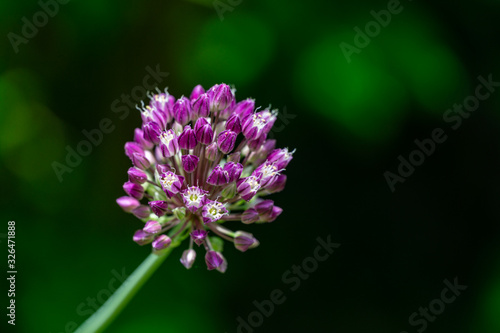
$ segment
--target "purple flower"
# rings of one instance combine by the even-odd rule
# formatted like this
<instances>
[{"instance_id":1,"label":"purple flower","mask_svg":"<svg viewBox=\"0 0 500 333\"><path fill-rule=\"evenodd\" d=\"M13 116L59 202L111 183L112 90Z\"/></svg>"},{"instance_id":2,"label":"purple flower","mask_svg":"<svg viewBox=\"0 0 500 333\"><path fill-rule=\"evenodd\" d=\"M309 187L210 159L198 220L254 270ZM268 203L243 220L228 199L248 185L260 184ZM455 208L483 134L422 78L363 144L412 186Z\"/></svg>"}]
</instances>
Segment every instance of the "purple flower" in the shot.
<instances>
[{"instance_id":1,"label":"purple flower","mask_svg":"<svg viewBox=\"0 0 500 333\"><path fill-rule=\"evenodd\" d=\"M234 235L234 244L237 249L243 252L256 247L260 244L259 243L255 237L250 233L242 231L237 231Z\"/></svg>"},{"instance_id":2,"label":"purple flower","mask_svg":"<svg viewBox=\"0 0 500 333\"><path fill-rule=\"evenodd\" d=\"M152 242L152 246L154 251L159 251L165 249L169 247L171 243L171 238L166 235L161 235L157 237L156 237L154 241Z\"/></svg>"},{"instance_id":3,"label":"purple flower","mask_svg":"<svg viewBox=\"0 0 500 333\"><path fill-rule=\"evenodd\" d=\"M262 221L267 222L272 222L281 214L283 210L279 207L278 206L274 206L270 212L263 215L261 219Z\"/></svg>"},{"instance_id":4,"label":"purple flower","mask_svg":"<svg viewBox=\"0 0 500 333\"><path fill-rule=\"evenodd\" d=\"M184 97L182 97L176 101L173 107L173 112L175 120L180 124L184 126L188 123L191 118L191 103L189 99L183 96Z\"/></svg>"},{"instance_id":5,"label":"purple flower","mask_svg":"<svg viewBox=\"0 0 500 333\"><path fill-rule=\"evenodd\" d=\"M159 146L163 157L167 158L173 156L178 152L179 148L178 139L175 134L175 132L171 129L168 130L163 132L162 132L160 136L160 140L161 142Z\"/></svg>"},{"instance_id":6,"label":"purple flower","mask_svg":"<svg viewBox=\"0 0 500 333\"><path fill-rule=\"evenodd\" d=\"M219 154L216 142L213 142L213 143L207 146L205 153L205 158L209 160L209 161L213 161L217 158Z\"/></svg>"},{"instance_id":7,"label":"purple flower","mask_svg":"<svg viewBox=\"0 0 500 333\"><path fill-rule=\"evenodd\" d=\"M241 129L242 130L240 118L235 114L234 114L227 120L226 125L226 129L229 130L230 130L238 134L239 133L241 133Z\"/></svg>"},{"instance_id":8,"label":"purple flower","mask_svg":"<svg viewBox=\"0 0 500 333\"><path fill-rule=\"evenodd\" d=\"M184 131L180 134L178 140L180 149L192 149L196 147L197 143L197 142L194 130L189 125L184 127Z\"/></svg>"},{"instance_id":9,"label":"purple flower","mask_svg":"<svg viewBox=\"0 0 500 333\"><path fill-rule=\"evenodd\" d=\"M193 114L199 117L208 117L210 114L210 98L208 94L205 93L200 95L197 99L192 102L192 110Z\"/></svg>"},{"instance_id":10,"label":"purple flower","mask_svg":"<svg viewBox=\"0 0 500 333\"><path fill-rule=\"evenodd\" d=\"M137 184L142 184L146 182L147 180L147 174L142 170L132 167L128 170L129 181L130 181Z\"/></svg>"},{"instance_id":11,"label":"purple flower","mask_svg":"<svg viewBox=\"0 0 500 333\"><path fill-rule=\"evenodd\" d=\"M124 183L123 188L126 193L130 196L136 199L141 200L144 194L144 188L140 185L136 184L132 182L128 181L129 182Z\"/></svg>"},{"instance_id":12,"label":"purple flower","mask_svg":"<svg viewBox=\"0 0 500 333\"><path fill-rule=\"evenodd\" d=\"M167 213L168 203L169 202L160 200L158 201L151 201L150 200L149 205L154 214L160 217L166 214Z\"/></svg>"},{"instance_id":13,"label":"purple flower","mask_svg":"<svg viewBox=\"0 0 500 333\"><path fill-rule=\"evenodd\" d=\"M181 190L182 185L184 181L184 177L182 176L177 175L174 173L170 171L167 172L160 175L160 183L163 189L169 198L173 197L175 194L180 192Z\"/></svg>"},{"instance_id":14,"label":"purple flower","mask_svg":"<svg viewBox=\"0 0 500 333\"><path fill-rule=\"evenodd\" d=\"M236 140L237 134L234 132L230 130L225 130L219 134L217 141L217 144L219 149L222 153L227 154L231 152L234 148Z\"/></svg>"},{"instance_id":15,"label":"purple flower","mask_svg":"<svg viewBox=\"0 0 500 333\"><path fill-rule=\"evenodd\" d=\"M234 97L230 87L223 83L222 84L216 85L211 88L208 93L210 97L210 109L214 111L221 111L230 105Z\"/></svg>"},{"instance_id":16,"label":"purple flower","mask_svg":"<svg viewBox=\"0 0 500 333\"><path fill-rule=\"evenodd\" d=\"M195 100L201 95L205 93L205 92L204 88L200 85L196 85L198 86L195 86L190 96L191 101L192 100Z\"/></svg>"},{"instance_id":17,"label":"purple flower","mask_svg":"<svg viewBox=\"0 0 500 333\"><path fill-rule=\"evenodd\" d=\"M249 98L238 101L234 98L236 90L225 84L217 84L206 90L200 85L196 86L188 97L182 97L177 100L167 92L148 93L149 103L141 102L142 127L134 129L134 141L125 143L125 153L133 164L127 171L128 181L122 186L127 195L117 199L117 204L126 212L132 214L145 223L134 235L133 240L142 245L151 243L153 253L159 254L173 243L177 244L188 234L192 235L188 248L183 250L180 262L188 269L193 266L197 254L192 247L194 242L206 252L205 259L208 269L223 272L227 269L227 261L222 253L222 241L233 242L236 249L244 252L257 246L258 242L252 234L244 231L233 232L225 227L240 221L244 224L259 222L272 222L282 213L282 209L274 205L273 200L265 200L264 196L283 190L286 182L285 169L292 159L293 152L286 149L276 149L276 141L266 138L277 119L277 112L267 108L259 112L254 100ZM214 237L206 237L209 230ZM239 132L243 136L239 141Z\"/></svg>"},{"instance_id":18,"label":"purple flower","mask_svg":"<svg viewBox=\"0 0 500 333\"><path fill-rule=\"evenodd\" d=\"M248 201L253 198L256 194L260 187L259 179L253 175L250 176L245 178L243 178L237 181L237 190L240 195L244 200Z\"/></svg>"},{"instance_id":19,"label":"purple flower","mask_svg":"<svg viewBox=\"0 0 500 333\"><path fill-rule=\"evenodd\" d=\"M138 143L134 142L127 142L124 147L125 149L125 153L132 161L134 153L135 154L144 155L144 151L140 145Z\"/></svg>"},{"instance_id":20,"label":"purple flower","mask_svg":"<svg viewBox=\"0 0 500 333\"><path fill-rule=\"evenodd\" d=\"M249 208L242 213L242 215L241 219L244 224L250 224L259 221L260 216L258 212L253 208Z\"/></svg>"},{"instance_id":21,"label":"purple flower","mask_svg":"<svg viewBox=\"0 0 500 333\"><path fill-rule=\"evenodd\" d=\"M267 187L266 190L270 193L275 193L279 192L283 190L285 186L287 177L286 175L280 174L282 175L278 175L275 180L274 183Z\"/></svg>"},{"instance_id":22,"label":"purple flower","mask_svg":"<svg viewBox=\"0 0 500 333\"><path fill-rule=\"evenodd\" d=\"M240 119L242 119L249 115L253 113L255 106L255 100L248 98L250 99L243 100L236 104L234 109L233 114L237 115Z\"/></svg>"},{"instance_id":23,"label":"purple flower","mask_svg":"<svg viewBox=\"0 0 500 333\"><path fill-rule=\"evenodd\" d=\"M180 261L183 266L187 268L185 269L190 269L194 263L194 262L196 258L196 252L192 249L187 249L189 250L185 250L182 255Z\"/></svg>"},{"instance_id":24,"label":"purple flower","mask_svg":"<svg viewBox=\"0 0 500 333\"><path fill-rule=\"evenodd\" d=\"M149 168L150 166L151 165L149 160L144 155L137 153L133 153L132 158L132 162L134 166L140 169L144 170Z\"/></svg>"},{"instance_id":25,"label":"purple flower","mask_svg":"<svg viewBox=\"0 0 500 333\"><path fill-rule=\"evenodd\" d=\"M208 251L205 256L205 260L208 270L212 270L217 268L221 266L223 264L224 260L221 254L215 251Z\"/></svg>"},{"instance_id":26,"label":"purple flower","mask_svg":"<svg viewBox=\"0 0 500 333\"><path fill-rule=\"evenodd\" d=\"M151 149L155 146L154 145L153 143L149 141L144 139L144 133L142 129L138 128L137 127L134 131L134 141L143 149Z\"/></svg>"},{"instance_id":27,"label":"purple flower","mask_svg":"<svg viewBox=\"0 0 500 333\"><path fill-rule=\"evenodd\" d=\"M139 205L139 206L135 208L132 210L132 214L138 218L139 219L144 219L149 217L150 215L150 210L148 206L144 205Z\"/></svg>"},{"instance_id":28,"label":"purple flower","mask_svg":"<svg viewBox=\"0 0 500 333\"><path fill-rule=\"evenodd\" d=\"M125 212L130 213L131 213L133 209L137 208L140 204L140 202L136 199L132 197L126 196L122 196L116 200L117 203Z\"/></svg>"},{"instance_id":29,"label":"purple flower","mask_svg":"<svg viewBox=\"0 0 500 333\"><path fill-rule=\"evenodd\" d=\"M267 121L265 117L260 113L254 113L249 115L242 119L242 131L244 136L249 140L254 140L259 138L264 132L264 127L266 127Z\"/></svg>"},{"instance_id":30,"label":"purple flower","mask_svg":"<svg viewBox=\"0 0 500 333\"><path fill-rule=\"evenodd\" d=\"M204 242L208 232L204 230L194 230L190 235L194 242L199 246Z\"/></svg>"},{"instance_id":31,"label":"purple flower","mask_svg":"<svg viewBox=\"0 0 500 333\"><path fill-rule=\"evenodd\" d=\"M213 140L214 133L211 126L205 118L198 118L195 125L194 129L196 138L196 140L202 144L206 145L211 143Z\"/></svg>"},{"instance_id":32,"label":"purple flower","mask_svg":"<svg viewBox=\"0 0 500 333\"><path fill-rule=\"evenodd\" d=\"M285 168L293 158L293 153L296 151L289 152L287 147L283 149L276 149L271 152L267 157L267 161L275 163L276 166L278 170L281 170Z\"/></svg>"},{"instance_id":33,"label":"purple flower","mask_svg":"<svg viewBox=\"0 0 500 333\"><path fill-rule=\"evenodd\" d=\"M196 168L198 164L199 160L198 156L194 155L183 155L182 158L182 164L184 171L186 171L188 173L192 173Z\"/></svg>"},{"instance_id":34,"label":"purple flower","mask_svg":"<svg viewBox=\"0 0 500 333\"><path fill-rule=\"evenodd\" d=\"M160 125L155 122L150 121L150 122L145 123L142 128L143 132L143 135L144 139L157 145L160 141L159 137L161 133L161 129Z\"/></svg>"},{"instance_id":35,"label":"purple flower","mask_svg":"<svg viewBox=\"0 0 500 333\"><path fill-rule=\"evenodd\" d=\"M239 163L229 162L228 162L224 165L223 170L227 171L230 183L239 179L242 173L243 169L243 165Z\"/></svg>"},{"instance_id":36,"label":"purple flower","mask_svg":"<svg viewBox=\"0 0 500 333\"><path fill-rule=\"evenodd\" d=\"M157 221L151 220L149 220L145 225L143 229L146 233L152 234L156 234L160 232L162 228L161 224Z\"/></svg>"},{"instance_id":37,"label":"purple flower","mask_svg":"<svg viewBox=\"0 0 500 333\"><path fill-rule=\"evenodd\" d=\"M206 202L202 209L202 215L204 224L214 222L222 218L223 216L228 214L228 211L223 204L217 201L207 200L206 201Z\"/></svg>"},{"instance_id":38,"label":"purple flower","mask_svg":"<svg viewBox=\"0 0 500 333\"><path fill-rule=\"evenodd\" d=\"M212 171L208 177L207 182L209 184L217 186L220 185L227 184L229 181L229 175L227 171L223 169L220 165L217 165Z\"/></svg>"},{"instance_id":39,"label":"purple flower","mask_svg":"<svg viewBox=\"0 0 500 333\"><path fill-rule=\"evenodd\" d=\"M182 192L183 201L186 206L187 209L194 213L196 211L204 205L206 197L208 191L203 190L198 187L194 186L193 186L186 189Z\"/></svg>"},{"instance_id":40,"label":"purple flower","mask_svg":"<svg viewBox=\"0 0 500 333\"><path fill-rule=\"evenodd\" d=\"M260 186L263 188L270 186L274 183L276 179L279 174L279 170L275 163L273 162L266 161L265 163L260 165L253 173L253 175L260 179Z\"/></svg>"},{"instance_id":41,"label":"purple flower","mask_svg":"<svg viewBox=\"0 0 500 333\"><path fill-rule=\"evenodd\" d=\"M137 230L133 236L133 241L139 244L139 245L143 245L151 243L154 237L153 235L145 232L146 231L141 230Z\"/></svg>"},{"instance_id":42,"label":"purple flower","mask_svg":"<svg viewBox=\"0 0 500 333\"><path fill-rule=\"evenodd\" d=\"M152 107L156 109L158 113L161 113L161 116L156 115L156 118L161 117L164 122L160 124L157 120L163 130L169 122L173 119L173 113L172 109L175 102L175 98L167 93L161 93L153 96L150 103ZM153 116L153 121L155 118Z\"/></svg>"}]
</instances>

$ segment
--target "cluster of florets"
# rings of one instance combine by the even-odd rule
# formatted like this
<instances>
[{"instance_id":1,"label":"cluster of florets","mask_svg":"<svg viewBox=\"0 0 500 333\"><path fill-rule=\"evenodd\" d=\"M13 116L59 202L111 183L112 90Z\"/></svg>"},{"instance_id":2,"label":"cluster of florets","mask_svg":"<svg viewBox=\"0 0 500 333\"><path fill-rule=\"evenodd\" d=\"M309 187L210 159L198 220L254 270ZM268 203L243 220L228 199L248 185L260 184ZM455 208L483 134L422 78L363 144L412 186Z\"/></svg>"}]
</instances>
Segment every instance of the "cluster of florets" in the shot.
<instances>
[{"instance_id":1,"label":"cluster of florets","mask_svg":"<svg viewBox=\"0 0 500 333\"><path fill-rule=\"evenodd\" d=\"M192 266L196 257L193 243L206 249L205 261L209 270L216 269L224 273L228 264L222 254L222 238L232 242L239 251L245 251L259 244L253 235L244 231L231 231L222 225L229 221L240 221L246 224L272 222L282 213L282 209L274 205L273 200L264 200L259 197L283 190L287 177L282 173L294 154L286 149L275 149L276 141L266 139L276 119L277 112L268 108L260 111L256 110L254 100L249 98L236 103L233 90L227 84L218 84L206 91L199 85L195 87L189 98L182 96L177 100L167 92L150 95L150 104L141 108L142 128L135 129L134 141L125 143L125 154L131 159L133 166L128 171L128 181L122 186L128 196L118 197L117 202L125 212L131 213L144 222L145 226L134 234L133 240L141 245L152 243L153 252L159 254L170 246L172 242L190 237L190 246L183 253L180 261L187 269Z\"/></svg>"}]
</instances>

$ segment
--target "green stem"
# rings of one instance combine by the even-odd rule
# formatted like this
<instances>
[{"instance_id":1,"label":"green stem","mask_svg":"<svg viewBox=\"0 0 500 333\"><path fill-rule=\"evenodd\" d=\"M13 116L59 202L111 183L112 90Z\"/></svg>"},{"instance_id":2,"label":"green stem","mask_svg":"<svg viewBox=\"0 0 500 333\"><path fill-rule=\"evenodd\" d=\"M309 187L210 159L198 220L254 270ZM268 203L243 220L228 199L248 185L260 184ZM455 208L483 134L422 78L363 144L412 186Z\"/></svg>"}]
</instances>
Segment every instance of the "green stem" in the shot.
<instances>
[{"instance_id":1,"label":"green stem","mask_svg":"<svg viewBox=\"0 0 500 333\"><path fill-rule=\"evenodd\" d=\"M160 254L150 254L105 303L77 329L75 333L98 333L104 331L125 307L128 303L166 258L167 258L174 248L181 244L178 237L172 241L171 245Z\"/></svg>"}]
</instances>

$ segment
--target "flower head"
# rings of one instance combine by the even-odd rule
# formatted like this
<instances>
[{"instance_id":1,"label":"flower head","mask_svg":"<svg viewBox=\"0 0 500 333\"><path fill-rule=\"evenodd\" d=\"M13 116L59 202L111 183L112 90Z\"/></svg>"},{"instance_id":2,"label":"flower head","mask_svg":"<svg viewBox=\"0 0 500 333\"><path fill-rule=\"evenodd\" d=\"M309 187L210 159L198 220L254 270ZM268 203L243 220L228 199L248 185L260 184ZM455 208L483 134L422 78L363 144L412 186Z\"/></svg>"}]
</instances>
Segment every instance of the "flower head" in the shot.
<instances>
[{"instance_id":1,"label":"flower head","mask_svg":"<svg viewBox=\"0 0 500 333\"><path fill-rule=\"evenodd\" d=\"M283 212L272 200L264 200L259 197L283 190L287 177L282 173L292 159L293 151L276 148L276 141L266 139L277 117L277 113L268 109L256 112L254 99L245 99L238 102L235 98L235 90L225 84L218 84L206 90L200 85L196 86L188 97L183 96L176 100L169 92L150 94L150 104L140 107L142 123L134 132L134 141L125 143L125 152L132 162L132 166L128 171L128 180L123 186L126 195L117 199L118 205L126 212L134 215L145 223L142 229L136 231L132 239L140 245L151 244L154 253L160 254L170 246L177 246L181 240L190 236L190 246L183 253L180 261L187 269L192 267L196 257L195 244L206 251L205 262L208 269L223 272L227 269L227 261L222 253L222 239L232 241L237 249L243 252L256 247L259 243L252 234L242 231L233 232L222 224L226 221L240 221L245 224L272 222Z\"/></svg>"}]
</instances>

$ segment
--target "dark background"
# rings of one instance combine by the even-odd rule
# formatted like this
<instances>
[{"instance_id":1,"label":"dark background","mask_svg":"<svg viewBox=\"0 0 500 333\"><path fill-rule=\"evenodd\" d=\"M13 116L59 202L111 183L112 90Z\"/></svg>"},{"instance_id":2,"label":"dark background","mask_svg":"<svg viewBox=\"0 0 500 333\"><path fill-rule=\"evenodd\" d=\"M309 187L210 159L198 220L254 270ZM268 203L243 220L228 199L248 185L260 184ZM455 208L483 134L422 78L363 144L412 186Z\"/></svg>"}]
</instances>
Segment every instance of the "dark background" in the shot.
<instances>
[{"instance_id":1,"label":"dark background","mask_svg":"<svg viewBox=\"0 0 500 333\"><path fill-rule=\"evenodd\" d=\"M140 247L130 239L141 223L116 205L130 162L123 152L123 144L133 138L133 129L140 124L139 112L133 109L124 120L111 110L111 103L142 83L148 66L170 73L158 86L177 96L188 95L197 83L207 87L222 82L236 85L238 100L253 96L262 107L271 104L290 116L278 119L274 133L278 146L298 149L287 169L287 190L271 197L285 211L273 224L240 227L253 233L262 245L243 254L227 243L224 253L229 262L227 273L208 272L200 254L195 266L188 272L178 261L183 247L176 249L108 330L108 332L237 332L237 317L247 318L256 308L252 301L268 300L273 289L281 289L286 299L254 332L417 332L423 325L411 326L408 317L441 296L445 279L467 285L467 289L424 329L428 332L472 332L493 333L500 332L499 157L500 90L493 93L455 130L443 118L445 111L474 93L480 76L500 81L498 34L499 2L494 0L442 2L402 1L402 10L347 62L339 45L343 42L354 45L355 27L363 29L373 18L370 12L387 9L388 1L241 1L226 11L219 16L211 0L134 2L86 0L61 4L56 14L26 43L12 47L8 33L22 35L24 16L29 22L42 7L35 1L3 1L0 5L0 26L3 36L0 51L0 168L2 199L0 243L6 258L7 221L16 220L17 308L15 330L2 319L3 332L69 332L89 317L88 297L104 300L113 271L131 273L150 252L150 247ZM442 128L448 138L402 183L397 183L392 193L383 175L387 171L397 174L399 154L406 158L417 148L413 140L429 139L434 128ZM103 118L110 118L115 128L59 182L52 162L65 163L67 145L74 149L85 137L81 131L96 129ZM341 246L294 290L281 278L285 272L314 254L318 237L329 237Z\"/></svg>"}]
</instances>

